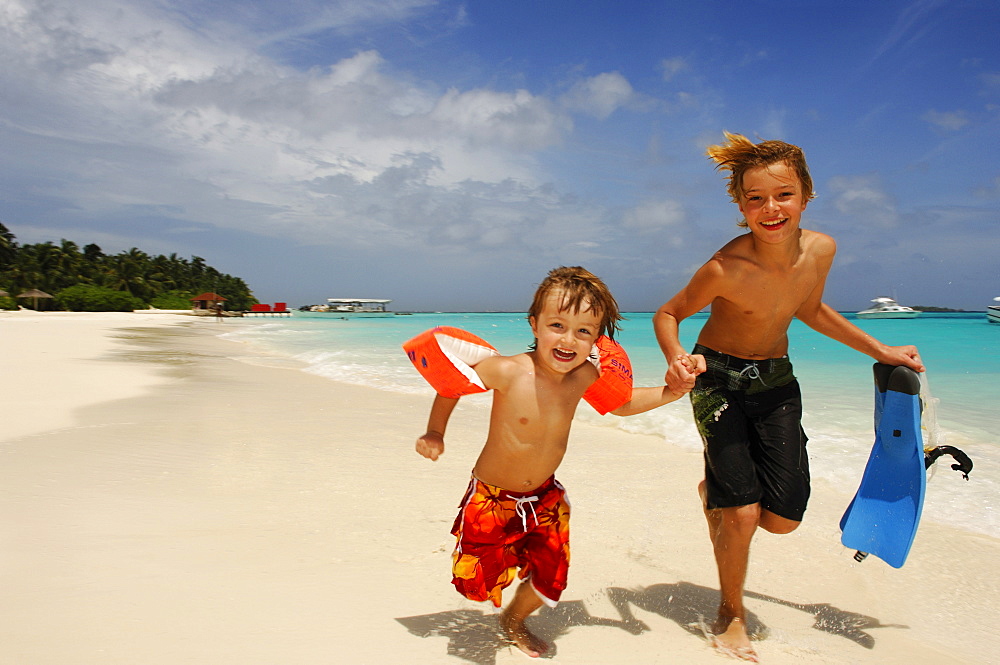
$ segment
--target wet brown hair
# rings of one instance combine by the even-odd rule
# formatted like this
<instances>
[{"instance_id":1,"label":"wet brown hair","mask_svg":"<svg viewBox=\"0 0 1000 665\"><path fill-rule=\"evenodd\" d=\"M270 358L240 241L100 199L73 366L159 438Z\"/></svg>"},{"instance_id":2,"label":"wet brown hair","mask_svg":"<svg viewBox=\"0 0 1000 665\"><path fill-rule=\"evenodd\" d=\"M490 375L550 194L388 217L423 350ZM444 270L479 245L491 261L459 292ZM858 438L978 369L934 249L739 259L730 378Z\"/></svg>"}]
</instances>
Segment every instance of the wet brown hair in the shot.
<instances>
[{"instance_id":1,"label":"wet brown hair","mask_svg":"<svg viewBox=\"0 0 1000 665\"><path fill-rule=\"evenodd\" d=\"M602 280L581 266L561 267L551 270L536 290L532 304L528 312L528 316L537 318L543 309L546 300L551 292L558 289L563 291L563 300L559 311L571 310L575 313L586 307L600 314L600 328L599 333L613 339L615 334L620 328L618 322L623 320L616 301Z\"/></svg>"},{"instance_id":2,"label":"wet brown hair","mask_svg":"<svg viewBox=\"0 0 1000 665\"><path fill-rule=\"evenodd\" d=\"M744 136L723 131L727 143L709 146L706 152L709 157L717 163L717 170L729 170L727 190L735 204L740 205L744 196L743 183L743 176L749 169L780 163L784 163L795 172L801 184L806 202L814 198L813 183L803 152L799 147L782 141L774 140L765 141L755 144ZM746 226L745 220L738 225Z\"/></svg>"}]
</instances>

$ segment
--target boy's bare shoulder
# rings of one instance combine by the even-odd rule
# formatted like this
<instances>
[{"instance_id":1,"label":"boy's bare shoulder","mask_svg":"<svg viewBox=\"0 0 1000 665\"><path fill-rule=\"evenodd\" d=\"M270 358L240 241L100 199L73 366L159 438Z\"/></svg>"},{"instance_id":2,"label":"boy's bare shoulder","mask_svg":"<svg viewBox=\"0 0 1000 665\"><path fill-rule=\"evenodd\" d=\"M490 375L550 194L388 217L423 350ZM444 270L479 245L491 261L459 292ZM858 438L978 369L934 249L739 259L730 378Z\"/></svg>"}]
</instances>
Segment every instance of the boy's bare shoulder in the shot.
<instances>
[{"instance_id":1,"label":"boy's bare shoulder","mask_svg":"<svg viewBox=\"0 0 1000 665\"><path fill-rule=\"evenodd\" d=\"M476 366L477 371L484 369L495 371L506 371L517 370L520 368L531 365L531 360L527 353L523 353L508 356L500 355L490 356L482 360Z\"/></svg>"},{"instance_id":2,"label":"boy's bare shoulder","mask_svg":"<svg viewBox=\"0 0 1000 665\"><path fill-rule=\"evenodd\" d=\"M836 241L830 236L816 231L803 230L800 242L806 265L813 265L824 273L829 270L834 260L836 252Z\"/></svg>"},{"instance_id":3,"label":"boy's bare shoulder","mask_svg":"<svg viewBox=\"0 0 1000 665\"><path fill-rule=\"evenodd\" d=\"M806 229L802 229L801 244L808 250L820 255L832 254L836 252L836 241L830 236L823 233Z\"/></svg>"},{"instance_id":4,"label":"boy's bare shoulder","mask_svg":"<svg viewBox=\"0 0 1000 665\"><path fill-rule=\"evenodd\" d=\"M519 375L531 370L531 361L527 354L523 353L511 356L491 356L481 361L475 365L475 371L488 389L506 391Z\"/></svg>"},{"instance_id":5,"label":"boy's bare shoulder","mask_svg":"<svg viewBox=\"0 0 1000 665\"><path fill-rule=\"evenodd\" d=\"M730 275L754 264L753 247L749 233L734 238L714 253L704 267L709 276L720 277Z\"/></svg>"}]
</instances>

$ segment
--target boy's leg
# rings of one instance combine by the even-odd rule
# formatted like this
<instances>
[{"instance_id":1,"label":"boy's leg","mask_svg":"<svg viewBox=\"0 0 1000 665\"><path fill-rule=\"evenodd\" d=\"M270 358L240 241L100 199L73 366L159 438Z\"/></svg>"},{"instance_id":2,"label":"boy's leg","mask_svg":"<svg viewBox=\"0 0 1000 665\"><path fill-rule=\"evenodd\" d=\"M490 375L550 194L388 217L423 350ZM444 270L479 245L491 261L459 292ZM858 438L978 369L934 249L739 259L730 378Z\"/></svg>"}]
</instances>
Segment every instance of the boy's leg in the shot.
<instances>
[{"instance_id":1,"label":"boy's leg","mask_svg":"<svg viewBox=\"0 0 1000 665\"><path fill-rule=\"evenodd\" d=\"M780 497L778 504L794 512L804 510L808 494L808 460L805 450L806 439L801 429L801 401L797 381L753 396L716 389L692 392L692 403L699 428L705 442L706 478L712 473L713 488L727 488L722 504L746 503L738 506L708 510L708 481L703 481L699 488L708 523L720 580L721 599L718 618L713 626L716 646L739 658L756 661L757 656L751 645L746 627L743 593L748 565L750 544L758 526L776 534L787 533L797 528L799 522L782 517L761 507L760 498L770 496L760 482L763 473L768 487L794 486L800 490L794 497ZM762 443L769 443L770 452L787 450L791 458L771 469L773 455L755 459L753 451L760 450ZM767 423L765 442L757 427L749 427L750 421L761 422L761 417ZM770 482L772 474L780 480L776 483ZM797 445L785 445L793 440Z\"/></svg>"},{"instance_id":2,"label":"boy's leg","mask_svg":"<svg viewBox=\"0 0 1000 665\"><path fill-rule=\"evenodd\" d=\"M566 586L569 563L569 530L570 506L563 488L555 479L540 493L527 520L536 522L522 542L524 559L521 574L524 580L519 586L511 603L501 616L500 623L506 637L523 652L532 657L537 657L549 651L549 645L531 633L524 623L525 618L545 604L554 607Z\"/></svg>"},{"instance_id":3,"label":"boy's leg","mask_svg":"<svg viewBox=\"0 0 1000 665\"><path fill-rule=\"evenodd\" d=\"M548 651L548 645L528 630L524 622L527 617L542 606L543 602L531 586L530 580L526 580L519 585L514 598L506 610L501 614L500 621L501 628L509 641L530 657L539 657Z\"/></svg>"},{"instance_id":4,"label":"boy's leg","mask_svg":"<svg viewBox=\"0 0 1000 665\"><path fill-rule=\"evenodd\" d=\"M748 565L750 544L759 522L761 513L759 503L731 508L713 509L704 508L719 574L721 599L717 618L711 629L715 637L716 646L736 656L747 660L756 661L757 657L752 647L746 627L743 593ZM698 488L704 504L706 497L704 480Z\"/></svg>"},{"instance_id":5,"label":"boy's leg","mask_svg":"<svg viewBox=\"0 0 1000 665\"><path fill-rule=\"evenodd\" d=\"M799 523L760 509L758 504L742 507L705 510L719 575L721 600L717 618L711 628L717 647L736 657L757 663L757 655L752 646L747 629L743 599L744 586L748 567L750 542L758 526L776 534L790 533ZM704 483L698 487L704 500Z\"/></svg>"}]
</instances>

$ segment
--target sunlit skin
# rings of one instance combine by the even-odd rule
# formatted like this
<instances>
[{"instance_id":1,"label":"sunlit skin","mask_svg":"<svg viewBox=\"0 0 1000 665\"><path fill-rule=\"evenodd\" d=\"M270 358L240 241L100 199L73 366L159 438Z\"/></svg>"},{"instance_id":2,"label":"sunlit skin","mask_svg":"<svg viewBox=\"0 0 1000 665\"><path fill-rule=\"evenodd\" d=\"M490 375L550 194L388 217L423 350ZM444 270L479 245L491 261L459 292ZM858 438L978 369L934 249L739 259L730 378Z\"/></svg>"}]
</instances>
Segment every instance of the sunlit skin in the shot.
<instances>
[{"instance_id":1,"label":"sunlit skin","mask_svg":"<svg viewBox=\"0 0 1000 665\"><path fill-rule=\"evenodd\" d=\"M742 182L743 192L739 205L750 231L731 240L694 274L689 283L654 314L654 329L664 355L670 360L684 351L678 339L679 322L711 305L711 314L699 334L698 343L722 353L747 359L764 359L785 356L788 351L787 328L795 317L819 332L886 364L907 366L916 371L925 371L915 346L887 346L859 329L822 301L825 284L837 248L832 237L799 226L809 198L794 170L783 162L746 170ZM753 505L705 511L719 574L722 600L713 628L719 648L746 660L757 660L746 630L743 594L751 540L758 527L779 535L793 531L800 524ZM681 381L705 370L704 357L694 354L692 363L671 363L666 375L667 384ZM698 487L704 503L704 482Z\"/></svg>"},{"instance_id":2,"label":"sunlit skin","mask_svg":"<svg viewBox=\"0 0 1000 665\"><path fill-rule=\"evenodd\" d=\"M784 242L798 233L802 214L807 206L808 200L793 169L784 163L780 163L749 170L744 176L743 183L744 187L743 196L739 208L754 238L761 242L775 244Z\"/></svg>"},{"instance_id":3,"label":"sunlit skin","mask_svg":"<svg viewBox=\"0 0 1000 665\"><path fill-rule=\"evenodd\" d=\"M744 194L739 206L751 232L733 238L697 271L688 284L656 312L653 323L664 354L670 359L685 351L677 339L677 325L683 319L711 305L711 315L699 334L698 343L720 352L747 359L775 358L788 354L787 330L792 318L798 318L816 330L882 362L924 371L914 346L888 346L869 336L821 301L826 279L837 248L831 236L798 227L808 199L793 171L784 162L748 170L743 177ZM680 381L686 372L684 364L671 363L666 381Z\"/></svg>"},{"instance_id":4,"label":"sunlit skin","mask_svg":"<svg viewBox=\"0 0 1000 665\"><path fill-rule=\"evenodd\" d=\"M538 316L528 320L536 341L536 350L512 356L495 356L479 362L474 368L486 387L493 390L493 402L487 439L474 468L474 475L485 483L513 491L526 492L538 487L554 474L565 454L573 416L584 393L600 374L587 358L600 333L601 313L590 309L586 303L577 311L562 308L564 293L555 289L548 296ZM510 604L501 615L500 624L506 638L528 656L537 657L547 652L549 646L528 630L524 619L543 605L528 580L519 586ZM633 388L632 400L611 412L620 416L634 415L676 400L694 386L694 375L690 373L671 390L666 386ZM444 431L457 400L437 396L432 407L427 432L416 441L416 451L434 461L444 452ZM687 362L687 354L682 354L675 362Z\"/></svg>"},{"instance_id":5,"label":"sunlit skin","mask_svg":"<svg viewBox=\"0 0 1000 665\"><path fill-rule=\"evenodd\" d=\"M539 486L555 472L565 453L573 416L583 394L598 377L598 371L587 359L600 331L600 313L583 307L579 312L559 308L564 300L562 291L554 291L547 299L538 317L528 320L537 343L534 351L512 356L494 356L481 361L474 368L486 387L493 390L493 402L487 440L474 468L476 477L488 484L519 492L529 491ZM635 415L675 400L693 387L694 375L678 380L675 392L666 387L635 387L630 401L610 413L621 416ZM418 440L416 452L435 460L444 450L441 415L447 420L450 410L436 417L434 406L427 433ZM442 411L458 401L439 397L434 402Z\"/></svg>"}]
</instances>

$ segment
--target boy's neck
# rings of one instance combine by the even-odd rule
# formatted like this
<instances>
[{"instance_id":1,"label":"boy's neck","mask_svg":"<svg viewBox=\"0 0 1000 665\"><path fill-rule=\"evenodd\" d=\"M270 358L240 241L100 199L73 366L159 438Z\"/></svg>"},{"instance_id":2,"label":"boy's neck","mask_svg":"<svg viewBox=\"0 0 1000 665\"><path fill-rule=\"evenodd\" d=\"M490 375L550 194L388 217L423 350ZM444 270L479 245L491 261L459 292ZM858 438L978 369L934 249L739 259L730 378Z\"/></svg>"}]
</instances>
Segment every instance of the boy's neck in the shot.
<instances>
[{"instance_id":1,"label":"boy's neck","mask_svg":"<svg viewBox=\"0 0 1000 665\"><path fill-rule=\"evenodd\" d=\"M797 261L801 253L801 243L802 229L798 229L796 233L783 242L778 244L762 242L751 233L752 246L755 257L760 263L777 267L785 268L793 266Z\"/></svg>"}]
</instances>

